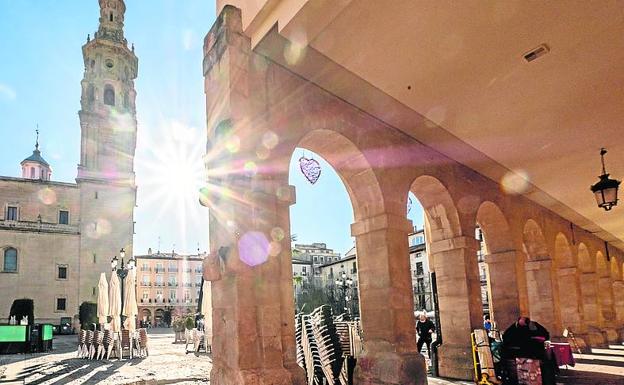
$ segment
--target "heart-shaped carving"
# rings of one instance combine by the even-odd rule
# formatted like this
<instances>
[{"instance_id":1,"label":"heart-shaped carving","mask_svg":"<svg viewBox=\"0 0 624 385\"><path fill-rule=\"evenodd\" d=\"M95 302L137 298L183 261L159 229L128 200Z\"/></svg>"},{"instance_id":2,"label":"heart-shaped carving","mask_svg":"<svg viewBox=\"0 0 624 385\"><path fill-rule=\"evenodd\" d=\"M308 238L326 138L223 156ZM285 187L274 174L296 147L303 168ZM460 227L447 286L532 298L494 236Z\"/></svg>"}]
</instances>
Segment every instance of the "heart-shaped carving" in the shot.
<instances>
[{"instance_id":1,"label":"heart-shaped carving","mask_svg":"<svg viewBox=\"0 0 624 385\"><path fill-rule=\"evenodd\" d=\"M311 184L315 184L318 180L320 176L321 172L321 168L319 163L315 160L306 158L302 156L299 160L301 170L303 174L306 178Z\"/></svg>"}]
</instances>

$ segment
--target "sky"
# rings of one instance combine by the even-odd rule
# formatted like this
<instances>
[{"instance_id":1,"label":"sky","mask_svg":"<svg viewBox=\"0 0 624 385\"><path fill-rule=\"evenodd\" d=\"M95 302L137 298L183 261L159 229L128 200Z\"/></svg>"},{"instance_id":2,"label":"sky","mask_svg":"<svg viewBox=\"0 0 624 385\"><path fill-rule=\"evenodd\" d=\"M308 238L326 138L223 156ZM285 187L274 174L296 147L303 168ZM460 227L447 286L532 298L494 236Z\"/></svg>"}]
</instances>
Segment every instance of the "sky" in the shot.
<instances>
[{"instance_id":1,"label":"sky","mask_svg":"<svg viewBox=\"0 0 624 385\"><path fill-rule=\"evenodd\" d=\"M196 191L203 184L202 156L205 149L205 105L202 69L202 39L215 21L215 2L210 0L126 0L125 37L135 45L135 52L139 59L139 75L135 83L138 129L135 162L136 181L138 186L134 246L135 254L145 254L150 247L154 250L194 253L208 249L208 212L198 204ZM98 0L0 0L0 50L3 54L0 67L0 175L20 177L20 162L33 152L37 124L40 131L40 147L43 156L53 167L52 180L74 183L80 154L80 129L78 116L83 68L81 47L98 27L99 9ZM291 207L291 232L297 235L298 243L323 242L340 253L345 253L353 244L349 231L354 215L344 186L329 164L317 156L323 171L319 180L314 186L302 177L297 160L301 155L296 152L291 163L290 183L297 189L297 204ZM418 227L422 227L422 210L414 205L409 216Z\"/></svg>"}]
</instances>

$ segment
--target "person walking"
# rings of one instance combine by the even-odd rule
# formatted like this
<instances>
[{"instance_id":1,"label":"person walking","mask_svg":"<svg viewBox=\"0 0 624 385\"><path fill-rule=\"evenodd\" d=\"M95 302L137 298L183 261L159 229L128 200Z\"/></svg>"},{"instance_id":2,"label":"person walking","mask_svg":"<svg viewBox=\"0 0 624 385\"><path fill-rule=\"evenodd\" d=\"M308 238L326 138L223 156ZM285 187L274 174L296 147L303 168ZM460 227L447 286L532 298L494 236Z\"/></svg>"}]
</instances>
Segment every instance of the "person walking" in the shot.
<instances>
[{"instance_id":1,"label":"person walking","mask_svg":"<svg viewBox=\"0 0 624 385\"><path fill-rule=\"evenodd\" d=\"M429 359L431 359L431 349L432 335L435 331L435 327L434 323L430 320L428 318L424 310L420 315L416 326L417 330L418 338L417 345L418 353L421 353L422 348L426 343Z\"/></svg>"}]
</instances>

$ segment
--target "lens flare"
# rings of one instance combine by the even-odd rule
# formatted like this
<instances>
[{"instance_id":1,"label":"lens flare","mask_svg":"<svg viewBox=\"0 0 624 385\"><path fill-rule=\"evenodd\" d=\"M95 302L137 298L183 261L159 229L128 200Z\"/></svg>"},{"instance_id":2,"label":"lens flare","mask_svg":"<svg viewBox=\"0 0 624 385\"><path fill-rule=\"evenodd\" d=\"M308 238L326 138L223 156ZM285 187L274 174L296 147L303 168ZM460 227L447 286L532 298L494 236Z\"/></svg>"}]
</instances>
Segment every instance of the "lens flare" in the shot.
<instances>
[{"instance_id":1,"label":"lens flare","mask_svg":"<svg viewBox=\"0 0 624 385\"><path fill-rule=\"evenodd\" d=\"M269 242L266 237L262 232L254 231L250 231L242 235L238 242L239 259L249 266L257 266L264 263L268 260L269 250Z\"/></svg>"},{"instance_id":2,"label":"lens flare","mask_svg":"<svg viewBox=\"0 0 624 385\"><path fill-rule=\"evenodd\" d=\"M274 241L278 241L278 242L284 239L285 235L284 230L283 231L280 227L276 227L271 230L271 237Z\"/></svg>"},{"instance_id":3,"label":"lens flare","mask_svg":"<svg viewBox=\"0 0 624 385\"><path fill-rule=\"evenodd\" d=\"M248 176L252 176L256 174L258 170L258 168L255 162L251 161L247 161L246 163L245 161L244 168L245 172Z\"/></svg>"},{"instance_id":4,"label":"lens flare","mask_svg":"<svg viewBox=\"0 0 624 385\"><path fill-rule=\"evenodd\" d=\"M277 256L281 253L282 249L281 244L278 242L272 241L274 242L270 242L269 247L269 254L272 256Z\"/></svg>"},{"instance_id":5,"label":"lens flare","mask_svg":"<svg viewBox=\"0 0 624 385\"><path fill-rule=\"evenodd\" d=\"M56 193L51 189L47 187L40 190L39 190L38 194L38 198L42 203L46 205L50 205L56 202Z\"/></svg>"},{"instance_id":6,"label":"lens flare","mask_svg":"<svg viewBox=\"0 0 624 385\"><path fill-rule=\"evenodd\" d=\"M272 149L276 147L279 142L279 138L277 134L272 131L268 131L263 135L262 142L263 146L267 148L268 149Z\"/></svg>"},{"instance_id":7,"label":"lens flare","mask_svg":"<svg viewBox=\"0 0 624 385\"><path fill-rule=\"evenodd\" d=\"M517 170L514 172L509 172L504 175L501 181L501 187L504 192L511 195L517 195L525 193L529 189L530 179L526 172L522 170Z\"/></svg>"},{"instance_id":8,"label":"lens flare","mask_svg":"<svg viewBox=\"0 0 624 385\"><path fill-rule=\"evenodd\" d=\"M237 153L240 149L240 145L241 145L239 136L234 135L232 136L226 140L225 145L226 149L231 153Z\"/></svg>"}]
</instances>

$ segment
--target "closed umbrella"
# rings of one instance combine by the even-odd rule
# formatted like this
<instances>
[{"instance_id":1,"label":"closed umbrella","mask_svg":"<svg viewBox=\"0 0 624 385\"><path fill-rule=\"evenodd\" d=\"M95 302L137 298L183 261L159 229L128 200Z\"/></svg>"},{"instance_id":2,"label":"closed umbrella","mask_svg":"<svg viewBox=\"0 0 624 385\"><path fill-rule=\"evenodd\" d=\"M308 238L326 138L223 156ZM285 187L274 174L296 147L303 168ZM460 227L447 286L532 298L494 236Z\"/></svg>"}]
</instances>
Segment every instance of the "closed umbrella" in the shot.
<instances>
[{"instance_id":1,"label":"closed umbrella","mask_svg":"<svg viewBox=\"0 0 624 385\"><path fill-rule=\"evenodd\" d=\"M116 271L112 271L109 287L109 314L112 318L111 325L111 330L114 332L119 332L121 329L121 322L120 318L121 310L121 297L120 282L118 277Z\"/></svg>"},{"instance_id":2,"label":"closed umbrella","mask_svg":"<svg viewBox=\"0 0 624 385\"><path fill-rule=\"evenodd\" d=\"M97 312L98 320L99 324L103 324L107 323L107 318L110 314L109 303L109 290L107 281L104 273L101 273L98 288Z\"/></svg>"},{"instance_id":3,"label":"closed umbrella","mask_svg":"<svg viewBox=\"0 0 624 385\"><path fill-rule=\"evenodd\" d=\"M136 330L136 317L138 313L137 301L136 300L136 274L135 269L130 269L126 278L125 283L124 292L124 302L123 313L127 318L127 326L130 331Z\"/></svg>"},{"instance_id":4,"label":"closed umbrella","mask_svg":"<svg viewBox=\"0 0 624 385\"><path fill-rule=\"evenodd\" d=\"M212 300L211 285L211 281L204 280L202 288L202 294L201 313L204 317L204 330L207 342L207 346L212 344Z\"/></svg>"}]
</instances>

